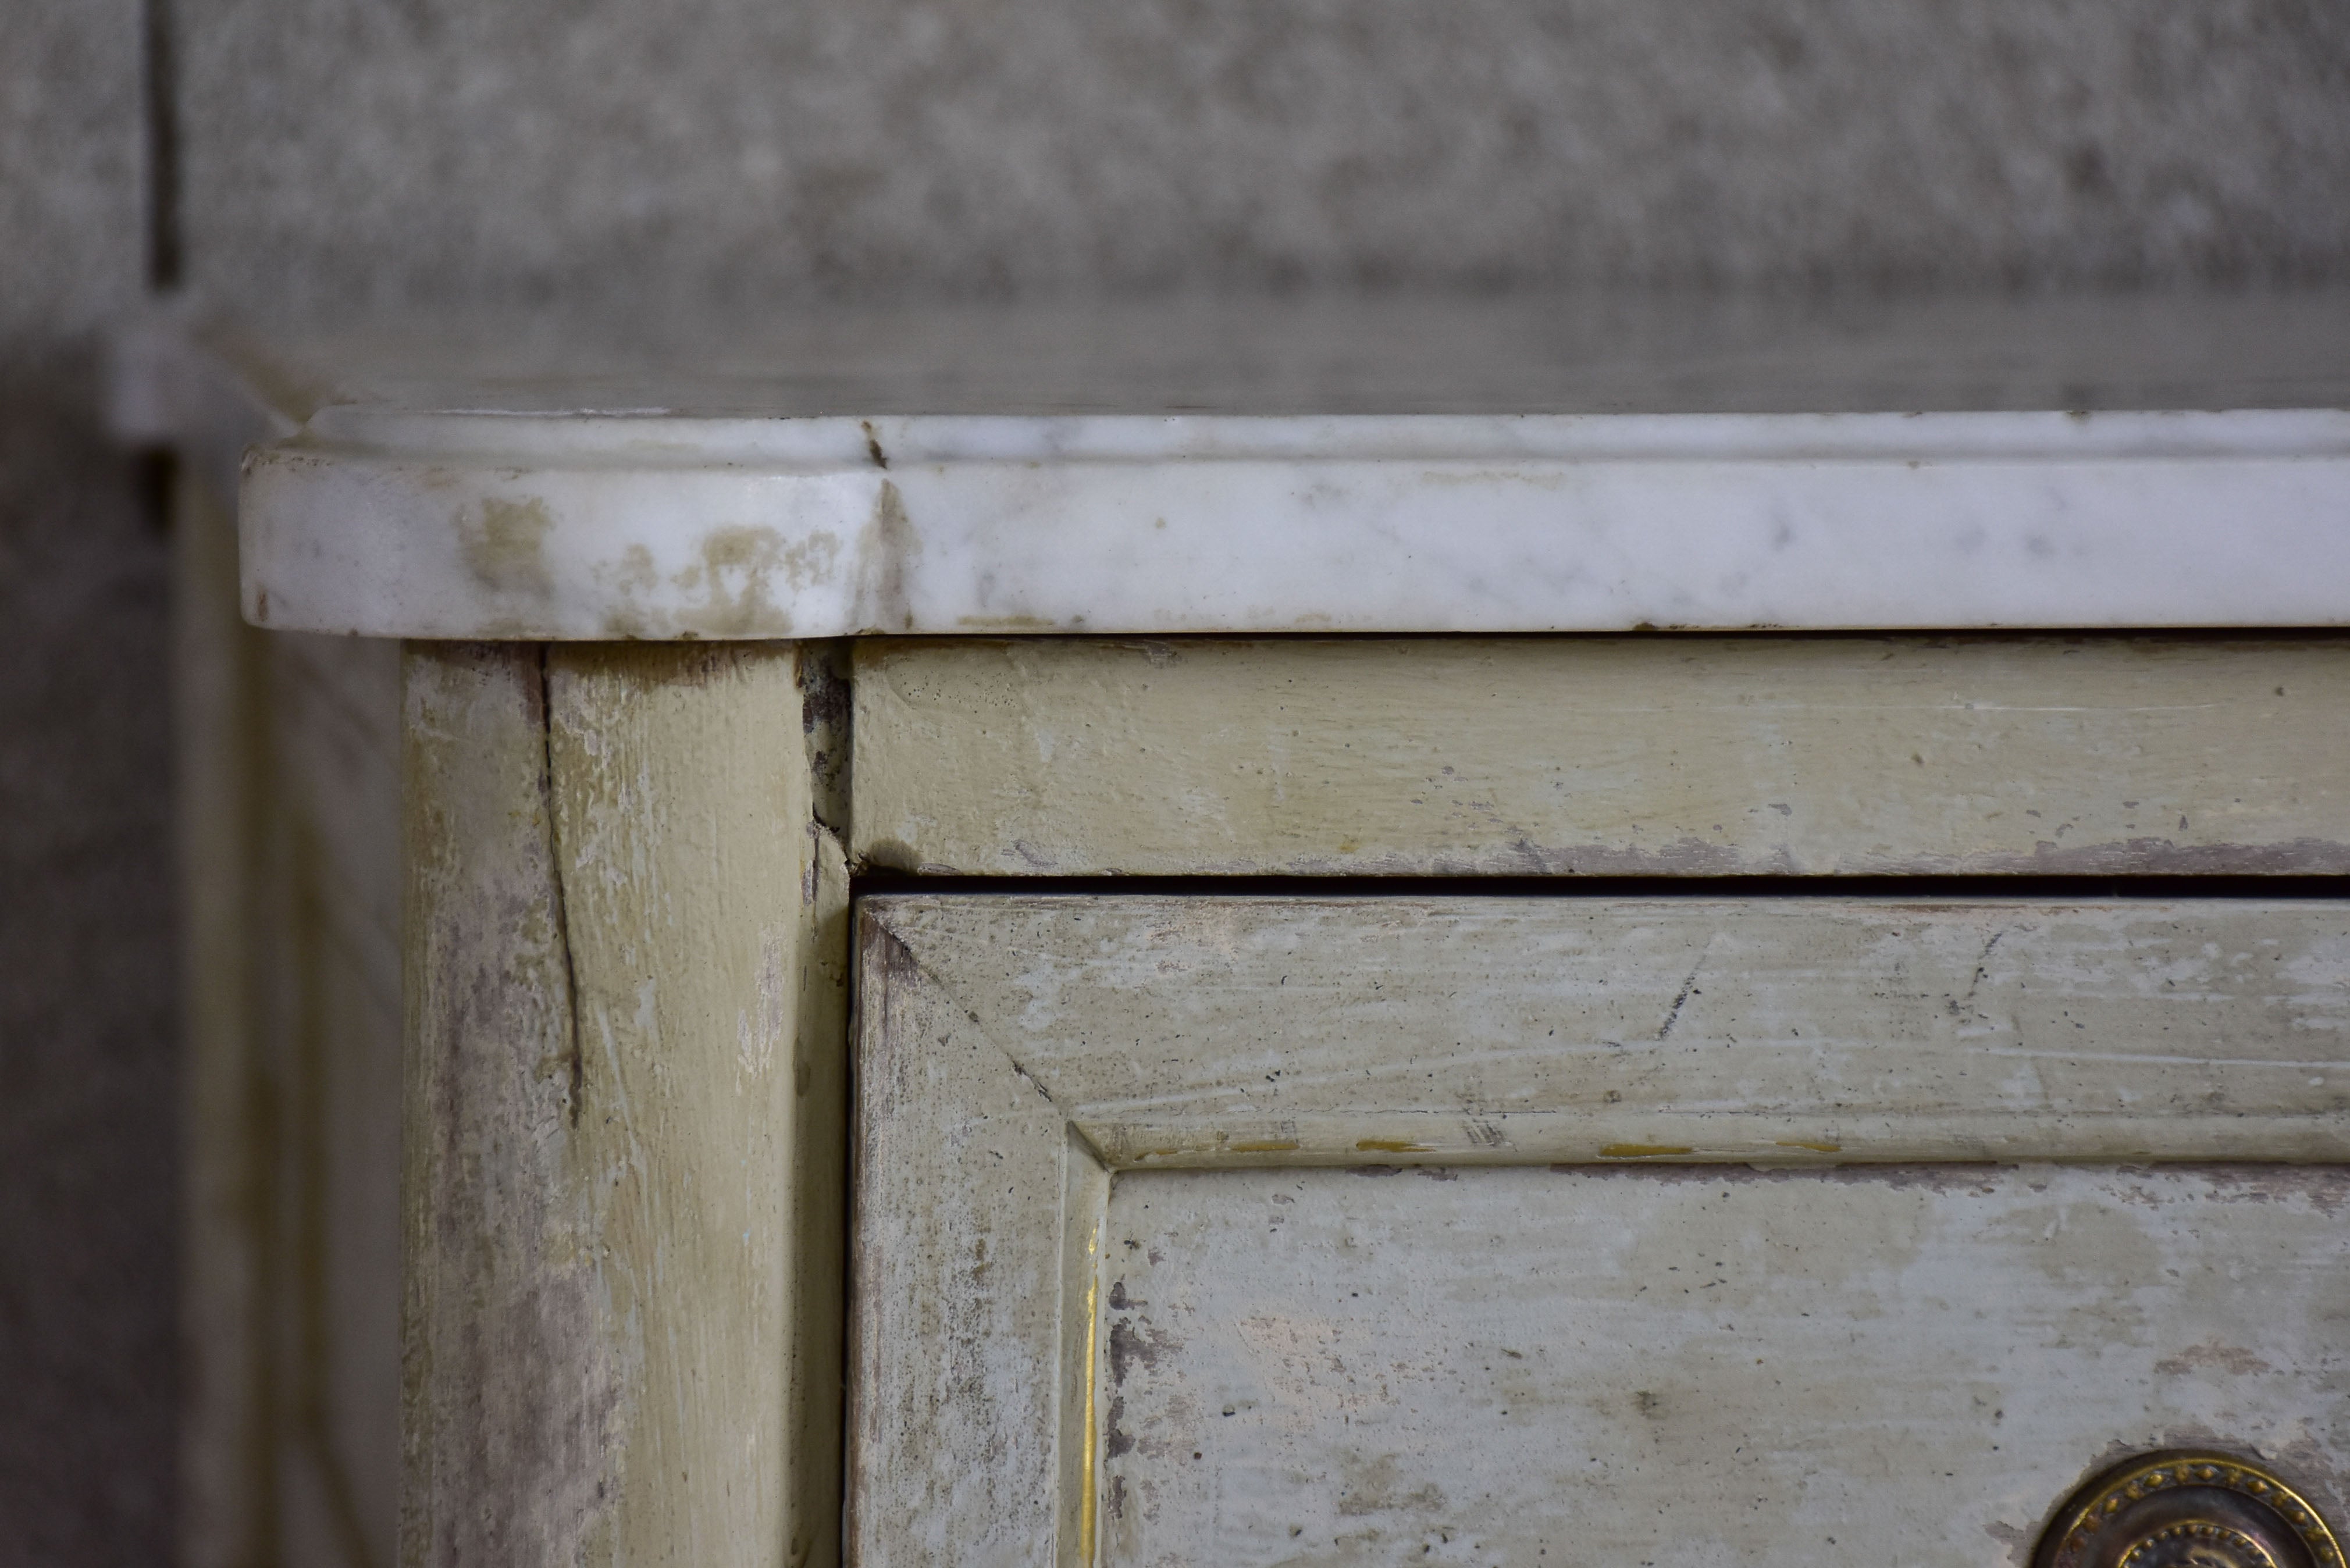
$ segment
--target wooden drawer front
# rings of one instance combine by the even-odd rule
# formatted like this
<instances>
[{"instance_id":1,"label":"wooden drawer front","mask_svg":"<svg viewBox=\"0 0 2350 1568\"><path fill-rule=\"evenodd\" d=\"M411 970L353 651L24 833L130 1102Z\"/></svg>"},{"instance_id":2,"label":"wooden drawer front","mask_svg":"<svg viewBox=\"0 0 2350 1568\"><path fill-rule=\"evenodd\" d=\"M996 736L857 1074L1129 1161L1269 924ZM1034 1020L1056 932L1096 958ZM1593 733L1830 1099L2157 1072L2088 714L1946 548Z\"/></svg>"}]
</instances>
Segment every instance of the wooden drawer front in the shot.
<instances>
[{"instance_id":1,"label":"wooden drawer front","mask_svg":"<svg viewBox=\"0 0 2350 1568\"><path fill-rule=\"evenodd\" d=\"M861 905L849 1544L866 1568L927 1563L1631 1562L1976 1564L2018 1561L2061 1494L2116 1451L2189 1442L2262 1449L2334 1506L2350 1447L2350 1179L2334 1162L2350 1156L2350 905L2322 900L1934 904L1849 900L1311 899L902 896Z\"/></svg>"},{"instance_id":2,"label":"wooden drawer front","mask_svg":"<svg viewBox=\"0 0 2350 1568\"><path fill-rule=\"evenodd\" d=\"M2339 1168L2173 1171L2031 1167L1856 1168L1721 1179L1694 1171L1488 1170L1166 1172L1118 1179L1107 1215L1101 1528L1107 1563L1359 1562L1994 1564L2030 1542L2059 1493L2113 1445L2248 1444L2324 1472L2350 1448L2350 1173Z\"/></svg>"},{"instance_id":3,"label":"wooden drawer front","mask_svg":"<svg viewBox=\"0 0 2350 1568\"><path fill-rule=\"evenodd\" d=\"M857 646L853 852L877 867L993 875L1357 873L1520 875L2340 873L2350 870L2350 643L2115 638L1935 639L1829 637L1208 641L868 641Z\"/></svg>"},{"instance_id":4,"label":"wooden drawer front","mask_svg":"<svg viewBox=\"0 0 2350 1568\"><path fill-rule=\"evenodd\" d=\"M2061 907L2001 900L1944 904L1838 899L1377 898L990 897L868 899L867 982L895 985L889 954L902 948L968 1012L957 1037L993 1038L1106 1159L1118 1166L1430 1160L1493 1163L1649 1158L1789 1163L1972 1158L2350 1158L2350 904L2329 900L2116 900Z\"/></svg>"}]
</instances>

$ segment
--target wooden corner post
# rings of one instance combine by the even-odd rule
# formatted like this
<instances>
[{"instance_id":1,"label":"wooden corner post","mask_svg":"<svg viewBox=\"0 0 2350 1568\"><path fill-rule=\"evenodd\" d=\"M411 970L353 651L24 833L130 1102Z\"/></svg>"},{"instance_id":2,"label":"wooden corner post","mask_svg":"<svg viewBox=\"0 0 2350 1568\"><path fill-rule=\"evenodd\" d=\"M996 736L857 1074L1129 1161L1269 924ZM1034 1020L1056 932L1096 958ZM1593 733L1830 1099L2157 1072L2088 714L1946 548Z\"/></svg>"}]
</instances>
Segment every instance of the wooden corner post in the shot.
<instances>
[{"instance_id":1,"label":"wooden corner post","mask_svg":"<svg viewBox=\"0 0 2350 1568\"><path fill-rule=\"evenodd\" d=\"M837 1561L845 1159L847 883L837 839L820 819L837 713L818 645L411 645L405 659L407 907L402 1562L407 1565L739 1564L821 1568Z\"/></svg>"}]
</instances>

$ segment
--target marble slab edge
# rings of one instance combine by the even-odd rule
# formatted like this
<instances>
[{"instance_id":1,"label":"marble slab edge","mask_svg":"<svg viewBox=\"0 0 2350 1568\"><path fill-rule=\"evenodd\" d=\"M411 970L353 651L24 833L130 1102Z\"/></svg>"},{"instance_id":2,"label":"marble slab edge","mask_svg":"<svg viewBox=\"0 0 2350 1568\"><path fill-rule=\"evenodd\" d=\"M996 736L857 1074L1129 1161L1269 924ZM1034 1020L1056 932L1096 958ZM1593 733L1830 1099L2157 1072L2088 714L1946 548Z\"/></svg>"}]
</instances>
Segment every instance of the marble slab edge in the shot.
<instances>
[{"instance_id":1,"label":"marble slab edge","mask_svg":"<svg viewBox=\"0 0 2350 1568\"><path fill-rule=\"evenodd\" d=\"M1944 629L2337 626L2350 622L2350 411L2305 410L1781 414L897 416L714 419L628 413L441 412L337 405L305 411L194 348L163 358L183 400L215 408L213 444L244 442L239 503L245 615L264 628L387 637L548 640L818 638L861 634L1607 632L1642 629Z\"/></svg>"}]
</instances>

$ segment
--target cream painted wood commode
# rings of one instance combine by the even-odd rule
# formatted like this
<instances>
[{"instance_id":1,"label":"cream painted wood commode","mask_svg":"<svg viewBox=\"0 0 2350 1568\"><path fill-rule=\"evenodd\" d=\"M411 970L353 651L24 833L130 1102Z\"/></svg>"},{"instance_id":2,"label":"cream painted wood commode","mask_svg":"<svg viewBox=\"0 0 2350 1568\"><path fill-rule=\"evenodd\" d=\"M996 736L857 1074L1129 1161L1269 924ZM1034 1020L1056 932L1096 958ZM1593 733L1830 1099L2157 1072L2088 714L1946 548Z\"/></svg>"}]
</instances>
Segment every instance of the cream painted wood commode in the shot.
<instances>
[{"instance_id":1,"label":"cream painted wood commode","mask_svg":"<svg viewBox=\"0 0 2350 1568\"><path fill-rule=\"evenodd\" d=\"M128 343L122 422L179 441L190 1044L188 1560L228 1563L1961 1563L2023 1565L2074 1487L2129 1454L2192 1447L2266 1463L2338 1524L2350 1479L2350 299L2319 296L1839 304L1582 299L826 313L762 328L484 327L248 337L178 324Z\"/></svg>"}]
</instances>

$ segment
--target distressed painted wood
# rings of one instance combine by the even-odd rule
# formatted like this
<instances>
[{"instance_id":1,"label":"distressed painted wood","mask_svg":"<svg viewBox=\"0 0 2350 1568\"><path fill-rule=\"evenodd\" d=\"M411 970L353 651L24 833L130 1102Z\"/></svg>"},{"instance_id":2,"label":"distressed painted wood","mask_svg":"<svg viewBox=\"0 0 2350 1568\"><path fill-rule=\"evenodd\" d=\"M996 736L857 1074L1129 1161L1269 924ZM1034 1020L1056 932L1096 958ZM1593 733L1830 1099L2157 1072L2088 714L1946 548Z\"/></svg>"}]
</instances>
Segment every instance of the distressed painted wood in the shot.
<instances>
[{"instance_id":1,"label":"distressed painted wood","mask_svg":"<svg viewBox=\"0 0 2350 1568\"><path fill-rule=\"evenodd\" d=\"M2202 1441L2260 1448L2337 1500L2350 1448L2350 1368L2341 1338L2350 1187L2339 1166L1994 1167L1987 1158L2344 1159L2350 1016L2350 908L2334 901L1938 905L1862 900L1285 899L893 895L862 903L849 1541L863 1568L935 1563L1603 1561L2023 1563L2044 1511L2119 1447Z\"/></svg>"},{"instance_id":2,"label":"distressed painted wood","mask_svg":"<svg viewBox=\"0 0 2350 1568\"><path fill-rule=\"evenodd\" d=\"M902 1563L1081 1563L1090 1444L1070 1450L1087 1430L1092 1270L1085 1266L1107 1200L1108 1178L1059 1107L965 1017L886 923L868 918L860 923L857 1136L847 1559L867 1568Z\"/></svg>"},{"instance_id":3,"label":"distressed painted wood","mask_svg":"<svg viewBox=\"0 0 2350 1568\"><path fill-rule=\"evenodd\" d=\"M2210 1445L2264 1452L2338 1512L2350 1484L2350 1169L1903 1168L1779 1174L1519 1169L1144 1173L1119 1177L1110 1203L1105 1280L1104 1568L1336 1563L2019 1565L2057 1498L2111 1451Z\"/></svg>"},{"instance_id":4,"label":"distressed painted wood","mask_svg":"<svg viewBox=\"0 0 2350 1568\"><path fill-rule=\"evenodd\" d=\"M986 1037L1114 1168L1221 1163L1485 1162L1646 1158L1815 1163L1959 1158L2350 1159L2350 903L2333 900L2114 900L2059 906L2005 899L1959 903L1814 898L1295 898L908 895L868 900L869 916L949 997L956 1037Z\"/></svg>"},{"instance_id":5,"label":"distressed painted wood","mask_svg":"<svg viewBox=\"0 0 2350 1568\"><path fill-rule=\"evenodd\" d=\"M1264 640L876 640L857 645L856 856L894 869L1006 875L1266 873L1544 875L2336 873L2350 871L2350 642L2159 639L1680 638Z\"/></svg>"},{"instance_id":6,"label":"distressed painted wood","mask_svg":"<svg viewBox=\"0 0 2350 1568\"><path fill-rule=\"evenodd\" d=\"M836 1558L841 1098L845 864L815 818L798 658L789 644L730 649L414 647L408 676L411 898L406 1454L402 1555L410 1563L827 1563Z\"/></svg>"},{"instance_id":7,"label":"distressed painted wood","mask_svg":"<svg viewBox=\"0 0 2350 1568\"><path fill-rule=\"evenodd\" d=\"M404 665L405 843L409 874L403 1101L403 1366L401 1560L412 1565L585 1556L585 1534L598 1521L596 1486L608 1481L595 1438L612 1397L608 1346L597 1331L594 1250L564 1210L572 1185L564 1158L574 1036L550 821L544 675L538 650L527 646L411 646Z\"/></svg>"}]
</instances>

